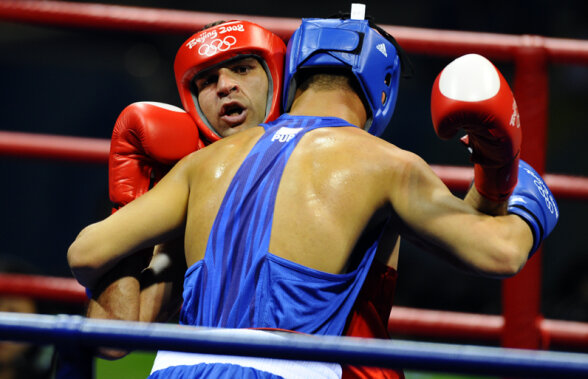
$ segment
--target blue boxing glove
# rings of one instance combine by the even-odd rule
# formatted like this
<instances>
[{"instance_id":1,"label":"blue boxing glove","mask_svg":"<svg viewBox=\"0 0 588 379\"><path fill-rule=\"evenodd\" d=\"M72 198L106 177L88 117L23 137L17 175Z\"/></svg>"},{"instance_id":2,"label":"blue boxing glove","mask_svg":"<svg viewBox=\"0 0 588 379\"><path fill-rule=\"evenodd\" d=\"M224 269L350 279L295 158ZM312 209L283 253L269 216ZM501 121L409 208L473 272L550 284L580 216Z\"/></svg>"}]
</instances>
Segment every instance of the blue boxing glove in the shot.
<instances>
[{"instance_id":1,"label":"blue boxing glove","mask_svg":"<svg viewBox=\"0 0 588 379\"><path fill-rule=\"evenodd\" d=\"M559 211L553 195L540 175L528 164L521 159L519 165L518 178L518 182L508 202L508 213L516 214L522 218L527 222L532 230L534 241L529 257L530 258L538 248L540 244L551 232L557 223L559 216Z\"/></svg>"}]
</instances>

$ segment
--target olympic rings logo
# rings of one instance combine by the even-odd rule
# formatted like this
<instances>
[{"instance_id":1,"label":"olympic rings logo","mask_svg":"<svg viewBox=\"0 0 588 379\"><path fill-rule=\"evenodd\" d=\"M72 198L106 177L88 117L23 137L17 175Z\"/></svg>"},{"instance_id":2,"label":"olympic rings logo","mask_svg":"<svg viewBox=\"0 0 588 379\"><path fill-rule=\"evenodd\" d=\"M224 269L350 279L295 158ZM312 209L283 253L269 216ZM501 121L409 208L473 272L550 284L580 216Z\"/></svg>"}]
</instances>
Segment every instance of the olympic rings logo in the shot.
<instances>
[{"instance_id":1,"label":"olympic rings logo","mask_svg":"<svg viewBox=\"0 0 588 379\"><path fill-rule=\"evenodd\" d=\"M235 45L237 41L236 37L231 35L227 35L223 40L217 38L213 40L209 43L205 43L199 46L198 53L201 55L212 56L220 52L227 51L231 46Z\"/></svg>"}]
</instances>

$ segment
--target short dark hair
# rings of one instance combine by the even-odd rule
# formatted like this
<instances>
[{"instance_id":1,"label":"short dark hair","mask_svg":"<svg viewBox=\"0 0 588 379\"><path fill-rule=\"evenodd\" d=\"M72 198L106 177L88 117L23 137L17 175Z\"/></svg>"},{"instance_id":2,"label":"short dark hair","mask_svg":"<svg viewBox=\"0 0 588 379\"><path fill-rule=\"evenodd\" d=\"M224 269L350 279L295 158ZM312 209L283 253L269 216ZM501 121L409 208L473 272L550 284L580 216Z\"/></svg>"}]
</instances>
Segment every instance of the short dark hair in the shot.
<instances>
[{"instance_id":1,"label":"short dark hair","mask_svg":"<svg viewBox=\"0 0 588 379\"><path fill-rule=\"evenodd\" d=\"M367 113L371 109L362 95L363 91L356 77L351 72L349 69L341 67L331 67L318 69L314 66L313 68L303 69L299 70L297 74L298 89L302 91L306 90L311 86L318 89L330 90L335 89L350 88L360 96Z\"/></svg>"},{"instance_id":2,"label":"short dark hair","mask_svg":"<svg viewBox=\"0 0 588 379\"><path fill-rule=\"evenodd\" d=\"M203 27L200 31L202 31L227 22L228 21L223 20L220 20L216 21L209 23L204 26Z\"/></svg>"}]
</instances>

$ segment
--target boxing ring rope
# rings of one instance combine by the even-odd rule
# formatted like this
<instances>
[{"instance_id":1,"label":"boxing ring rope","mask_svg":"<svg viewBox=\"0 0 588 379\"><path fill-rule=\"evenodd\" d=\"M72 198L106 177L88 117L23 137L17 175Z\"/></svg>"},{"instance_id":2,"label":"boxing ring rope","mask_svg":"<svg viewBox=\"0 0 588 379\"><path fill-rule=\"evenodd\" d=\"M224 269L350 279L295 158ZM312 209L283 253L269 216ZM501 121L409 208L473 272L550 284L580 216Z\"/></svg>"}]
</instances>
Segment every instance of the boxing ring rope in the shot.
<instances>
[{"instance_id":1,"label":"boxing ring rope","mask_svg":"<svg viewBox=\"0 0 588 379\"><path fill-rule=\"evenodd\" d=\"M395 36L407 52L436 56L455 56L472 52L482 54L491 59L510 61L515 65L514 90L518 103L525 135L522 156L542 174L556 197L583 200L588 199L588 177L583 177L544 173L547 126L548 88L548 65L554 63L566 63L588 65L588 41L530 36L520 36L485 33L433 30L383 25L386 30ZM180 11L123 6L46 1L2 1L0 5L0 20L63 27L74 27L140 31L156 33L175 33L190 34L212 20L223 19L246 19L260 24L286 39L300 23L297 19ZM490 339L499 338L505 347L544 348L551 342L557 341L555 330L568 337L568 342L577 340L572 335L578 332L580 344L584 347L588 340L585 333L586 324L542 319L539 309L541 255L539 251L519 274L503 282L503 316L467 315L453 312L435 313L447 316L442 326L460 336L473 333L475 329L483 330ZM64 137L0 131L0 154L27 157L40 157L102 163L107 161L109 141L74 137ZM431 325L429 332L434 332L434 322L426 323L432 312L395 307L390 319L391 330L405 321L401 328L416 330ZM474 174L470 168L446 166L434 166L435 170L452 190L466 190ZM461 320L480 320L478 326L460 328L457 322L450 322L451 318L462 314Z\"/></svg>"},{"instance_id":2,"label":"boxing ring rope","mask_svg":"<svg viewBox=\"0 0 588 379\"><path fill-rule=\"evenodd\" d=\"M50 300L67 303L76 303L81 304L87 302L88 300L84 287L79 284L75 279L71 278L18 274L0 274L0 295L19 296L28 297L40 300Z\"/></svg>"},{"instance_id":3,"label":"boxing ring rope","mask_svg":"<svg viewBox=\"0 0 588 379\"><path fill-rule=\"evenodd\" d=\"M37 158L107 164L110 146L110 140L106 139L64 136L16 132L0 131L0 155L15 156L26 158ZM581 177L557 174L545 174L544 179L556 197L561 198L581 200L588 198L588 177ZM467 191L473 179L473 168L453 166L431 165L435 172L445 183L450 188L457 191Z\"/></svg>"},{"instance_id":4,"label":"boxing ring rope","mask_svg":"<svg viewBox=\"0 0 588 379\"><path fill-rule=\"evenodd\" d=\"M156 33L172 33L191 34L213 20L246 19L261 25L287 40L300 23L299 19L292 18L174 10L139 7L54 1L6 0L0 2L0 19L4 20L62 27L98 28L104 30L120 30ZM462 32L382 25L389 32L401 43L404 49L410 52L439 56L453 56L471 52L479 52L496 59L513 59L521 47L533 46L543 48L553 62L588 64L588 41L554 38L545 38L537 36L518 36L471 32Z\"/></svg>"},{"instance_id":5,"label":"boxing ring rope","mask_svg":"<svg viewBox=\"0 0 588 379\"><path fill-rule=\"evenodd\" d=\"M14 340L32 341L39 344L54 344L71 348L103 346L136 350L154 350L153 346L166 350L213 354L253 356L385 367L456 373L532 377L536 378L584 377L588 376L588 354L525 350L475 346L387 340L294 334L290 332L285 339L269 339L262 335L238 336L226 329L220 334L218 329L190 327L166 324L87 319L81 316L67 315L48 315L0 313L0 334Z\"/></svg>"},{"instance_id":6,"label":"boxing ring rope","mask_svg":"<svg viewBox=\"0 0 588 379\"><path fill-rule=\"evenodd\" d=\"M33 158L52 159L70 161L96 163L108 163L108 158L110 146L110 140L104 139L37 134L17 132L0 131L0 155L4 155Z\"/></svg>"},{"instance_id":7,"label":"boxing ring rope","mask_svg":"<svg viewBox=\"0 0 588 379\"><path fill-rule=\"evenodd\" d=\"M504 325L504 320L502 316L443 311L436 311L394 306L388 322L388 329L390 333L398 335L429 338L458 339L474 341L482 341L492 344L498 344ZM75 279L67 278L32 275L12 274L0 274L0 295L13 295L24 296L42 300L51 300L69 303L85 303L87 299L85 290ZM545 342L542 348L546 349L551 346L569 347L588 350L588 323L543 319L539 319L539 329Z\"/></svg>"}]
</instances>

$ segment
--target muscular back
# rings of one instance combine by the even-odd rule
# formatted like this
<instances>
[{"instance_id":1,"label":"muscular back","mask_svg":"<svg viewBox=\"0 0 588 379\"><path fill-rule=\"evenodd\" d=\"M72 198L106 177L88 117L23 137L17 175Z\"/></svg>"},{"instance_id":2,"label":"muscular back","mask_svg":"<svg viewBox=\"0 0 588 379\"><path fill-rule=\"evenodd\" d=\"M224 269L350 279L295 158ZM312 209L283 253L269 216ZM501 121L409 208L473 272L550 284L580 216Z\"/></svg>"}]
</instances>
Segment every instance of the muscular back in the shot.
<instances>
[{"instance_id":1,"label":"muscular back","mask_svg":"<svg viewBox=\"0 0 588 379\"><path fill-rule=\"evenodd\" d=\"M339 273L345 268L358 240L375 214L388 204L387 186L381 180L390 180L387 176L392 165L383 163L383 157L391 158L391 154L402 154L400 150L354 127L338 128L321 128L307 133L294 150L285 168L277 194L270 246L271 253L311 268L332 273ZM263 128L258 127L220 141L188 158L195 161L193 172L190 172L190 195L186 231L186 258L189 266L203 258L209 233L225 193L234 175L251 149L263 133ZM388 238L396 239L393 232Z\"/></svg>"},{"instance_id":2,"label":"muscular back","mask_svg":"<svg viewBox=\"0 0 588 379\"><path fill-rule=\"evenodd\" d=\"M375 257L394 266L397 249L388 257L400 235L450 259L469 270L494 276L511 275L521 268L533 243L533 236L524 220L515 215L489 216L476 209L475 204L485 207L474 187L465 201L455 197L422 159L354 127L336 127L332 126L308 131L301 138L286 164L275 197L272 231L267 249L272 254L311 268L329 273L342 273L353 266L357 244L363 245L365 235L372 237L372 222L390 217ZM183 159L151 190L105 220L84 228L68 250L68 261L76 278L86 287L93 288L103 275L123 259L142 249L168 240L185 232L186 263L190 266L203 259L212 227L225 194L241 164L264 132L262 127L256 127L222 140ZM353 125L365 125L366 112L357 94L349 88L327 89L309 87L304 91L298 91L290 112L291 116L337 117Z\"/></svg>"}]
</instances>

